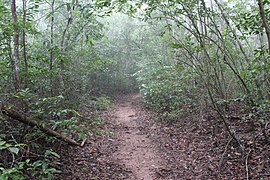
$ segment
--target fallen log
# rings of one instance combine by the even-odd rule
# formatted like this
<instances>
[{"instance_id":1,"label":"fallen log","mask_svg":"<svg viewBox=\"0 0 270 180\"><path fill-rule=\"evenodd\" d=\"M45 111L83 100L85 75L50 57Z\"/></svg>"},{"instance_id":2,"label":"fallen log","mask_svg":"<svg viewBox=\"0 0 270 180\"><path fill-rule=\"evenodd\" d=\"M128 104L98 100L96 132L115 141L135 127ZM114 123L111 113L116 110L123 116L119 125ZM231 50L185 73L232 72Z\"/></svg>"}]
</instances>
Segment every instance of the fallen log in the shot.
<instances>
[{"instance_id":1,"label":"fallen log","mask_svg":"<svg viewBox=\"0 0 270 180\"><path fill-rule=\"evenodd\" d=\"M78 146L82 147L84 146L84 142L82 143L81 144L74 140L53 130L47 127L35 120L28 117L23 113L17 111L5 105L1 104L0 105L0 109L3 114L16 120L32 127L36 127L47 135L55 137L69 144L74 146Z\"/></svg>"}]
</instances>

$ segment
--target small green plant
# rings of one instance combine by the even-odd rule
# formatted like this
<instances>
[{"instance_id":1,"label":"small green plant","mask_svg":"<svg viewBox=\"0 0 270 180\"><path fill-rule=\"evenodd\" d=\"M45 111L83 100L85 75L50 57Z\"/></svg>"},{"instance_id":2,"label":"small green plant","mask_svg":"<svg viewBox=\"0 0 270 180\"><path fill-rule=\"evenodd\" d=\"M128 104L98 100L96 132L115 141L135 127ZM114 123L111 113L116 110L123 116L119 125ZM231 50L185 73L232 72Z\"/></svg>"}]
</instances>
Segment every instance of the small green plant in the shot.
<instances>
[{"instance_id":1,"label":"small green plant","mask_svg":"<svg viewBox=\"0 0 270 180\"><path fill-rule=\"evenodd\" d=\"M107 96L102 96L100 97L91 97L89 102L88 103L91 107L92 108L97 111L102 111L106 110L110 107L111 103L110 98Z\"/></svg>"},{"instance_id":2,"label":"small green plant","mask_svg":"<svg viewBox=\"0 0 270 180\"><path fill-rule=\"evenodd\" d=\"M11 153L18 155L19 151L19 148L25 146L25 144L17 144L13 145L0 138L0 151L3 150L7 149Z\"/></svg>"},{"instance_id":3,"label":"small green plant","mask_svg":"<svg viewBox=\"0 0 270 180\"><path fill-rule=\"evenodd\" d=\"M50 167L50 163L49 161L39 160L33 162L32 163L30 159L26 159L25 161L22 161L14 163L13 167L9 168L5 168L0 166L0 179L3 180L7 180L11 179L20 180L28 179L32 178L46 180L52 179L54 173L59 172L57 169L53 168Z\"/></svg>"},{"instance_id":4,"label":"small green plant","mask_svg":"<svg viewBox=\"0 0 270 180\"><path fill-rule=\"evenodd\" d=\"M183 113L181 110L173 110L175 111L167 112L167 111L160 114L160 119L165 122L170 123L172 123L176 121L180 118Z\"/></svg>"},{"instance_id":5,"label":"small green plant","mask_svg":"<svg viewBox=\"0 0 270 180\"><path fill-rule=\"evenodd\" d=\"M54 158L60 158L60 156L55 152L51 150L46 150L45 155L44 154L45 159L41 160L31 161L30 159L26 159L21 161L16 161L16 159L22 159L20 158L15 158L18 157L20 153L20 149L21 149L26 145L24 144L18 144L10 143L0 138L0 150L1 154L10 154L13 160L10 162L6 162L2 164L0 162L0 179L3 180L7 180L11 179L20 180L32 178L39 179L52 179L52 175L57 172L59 172L54 168L50 168L51 165L57 163L49 160L49 159Z\"/></svg>"},{"instance_id":6,"label":"small green plant","mask_svg":"<svg viewBox=\"0 0 270 180\"><path fill-rule=\"evenodd\" d=\"M15 167L6 169L0 166L0 179L3 180L14 179L19 180L23 180L25 179L25 175L23 175L23 173L20 169Z\"/></svg>"}]
</instances>

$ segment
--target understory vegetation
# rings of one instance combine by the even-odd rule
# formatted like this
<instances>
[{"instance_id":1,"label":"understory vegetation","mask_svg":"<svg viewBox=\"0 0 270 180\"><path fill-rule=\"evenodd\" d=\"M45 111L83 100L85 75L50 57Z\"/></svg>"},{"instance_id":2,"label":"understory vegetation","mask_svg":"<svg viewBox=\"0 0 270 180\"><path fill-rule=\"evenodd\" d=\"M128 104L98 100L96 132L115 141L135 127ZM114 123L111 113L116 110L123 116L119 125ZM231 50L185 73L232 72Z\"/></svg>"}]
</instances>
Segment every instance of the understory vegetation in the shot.
<instances>
[{"instance_id":1,"label":"understory vegetation","mask_svg":"<svg viewBox=\"0 0 270 180\"><path fill-rule=\"evenodd\" d=\"M36 0L0 0L0 123L0 179L51 179L54 174L60 173L60 152L66 146L70 145L83 147L89 138L95 134L112 133L101 130L103 122L100 114L110 108L114 97L127 93L141 92L145 107L157 112L161 121L172 124L191 114L206 113L208 117L214 115L218 127L222 124L228 140L232 140L241 151L244 160L258 143L268 146L270 142L269 132L270 102L270 26L270 0L233 0L223 1L215 0L207 1L201 0L159 1L155 0L135 1L115 1L97 0L93 1L63 0L59 1L51 0L46 1ZM249 129L244 131L237 123L247 122Z\"/></svg>"}]
</instances>

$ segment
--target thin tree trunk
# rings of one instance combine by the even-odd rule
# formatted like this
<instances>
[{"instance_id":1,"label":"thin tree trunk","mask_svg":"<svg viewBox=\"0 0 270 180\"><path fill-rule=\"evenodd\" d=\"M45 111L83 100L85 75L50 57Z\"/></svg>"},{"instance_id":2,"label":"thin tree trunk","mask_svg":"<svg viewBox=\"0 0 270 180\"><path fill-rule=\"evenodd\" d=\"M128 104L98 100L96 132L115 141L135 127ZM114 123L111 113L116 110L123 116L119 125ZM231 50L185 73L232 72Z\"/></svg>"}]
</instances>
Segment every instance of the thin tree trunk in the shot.
<instances>
[{"instance_id":1,"label":"thin tree trunk","mask_svg":"<svg viewBox=\"0 0 270 180\"><path fill-rule=\"evenodd\" d=\"M65 51L64 49L65 41L66 34L69 28L72 21L72 14L70 11L69 14L70 12L69 17L67 23L62 35L60 45L60 50L63 55ZM60 92L63 96L64 92L64 85L65 87L64 80L64 62L62 58L60 61L60 77L59 75L60 79Z\"/></svg>"},{"instance_id":2,"label":"thin tree trunk","mask_svg":"<svg viewBox=\"0 0 270 180\"><path fill-rule=\"evenodd\" d=\"M243 46L240 41L236 33L235 29L233 29L229 21L227 16L225 15L224 10L221 4L216 0L214 0L218 7L225 22L230 29L236 41L236 42L238 45L241 52L244 56L247 62L249 62L249 59L247 55L244 50Z\"/></svg>"},{"instance_id":3,"label":"thin tree trunk","mask_svg":"<svg viewBox=\"0 0 270 180\"><path fill-rule=\"evenodd\" d=\"M50 62L49 66L50 76L50 95L52 98L53 94L53 66L54 50L54 8L55 0L53 0L51 6L51 25L50 32L51 30L50 35Z\"/></svg>"},{"instance_id":4,"label":"thin tree trunk","mask_svg":"<svg viewBox=\"0 0 270 180\"><path fill-rule=\"evenodd\" d=\"M22 38L23 48L23 55L25 67L25 86L27 89L28 85L28 64L27 57L26 42L26 31L25 33L26 25L26 16L27 16L26 12L26 8L27 0L23 0L23 23L24 25Z\"/></svg>"},{"instance_id":5,"label":"thin tree trunk","mask_svg":"<svg viewBox=\"0 0 270 180\"><path fill-rule=\"evenodd\" d=\"M17 93L20 89L20 67L19 50L19 36L18 21L16 9L16 0L12 0L11 3L11 8L12 16L14 24L14 36L13 34L14 42L14 58L15 76L15 90Z\"/></svg>"},{"instance_id":6,"label":"thin tree trunk","mask_svg":"<svg viewBox=\"0 0 270 180\"><path fill-rule=\"evenodd\" d=\"M258 4L260 12L261 20L262 20L262 24L265 29L267 37L268 43L268 53L270 53L270 30L269 25L266 18L264 7L264 5L262 0L258 0Z\"/></svg>"}]
</instances>

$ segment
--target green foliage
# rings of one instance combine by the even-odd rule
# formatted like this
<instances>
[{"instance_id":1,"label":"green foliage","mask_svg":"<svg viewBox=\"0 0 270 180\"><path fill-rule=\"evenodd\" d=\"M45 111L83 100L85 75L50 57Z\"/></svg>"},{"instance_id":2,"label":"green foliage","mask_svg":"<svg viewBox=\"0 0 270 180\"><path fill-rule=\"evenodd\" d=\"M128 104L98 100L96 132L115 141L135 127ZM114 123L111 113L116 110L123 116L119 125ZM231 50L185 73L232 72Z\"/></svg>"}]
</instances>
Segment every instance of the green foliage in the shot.
<instances>
[{"instance_id":1,"label":"green foliage","mask_svg":"<svg viewBox=\"0 0 270 180\"><path fill-rule=\"evenodd\" d=\"M18 155L20 149L18 148L25 146L25 144L14 144L16 145L11 144L0 138L0 151L3 150L8 149L6 150L10 151L10 153L17 155Z\"/></svg>"},{"instance_id":2,"label":"green foliage","mask_svg":"<svg viewBox=\"0 0 270 180\"><path fill-rule=\"evenodd\" d=\"M3 154L7 155L8 151L12 156L14 161L10 162L1 162L0 160L0 179L2 180L15 179L26 179L36 177L34 178L41 179L52 179L52 175L57 172L58 172L56 169L51 167L53 164L57 164L57 163L50 160L52 158L50 157L59 158L61 157L56 153L51 150L47 150L45 154L45 159L44 160L40 160L32 161L30 159L26 159L22 161L16 161L18 160L14 158L17 157L21 154L20 149L23 150L23 149L26 145L27 144L10 143L0 138L0 153ZM5 167L9 167L10 168L5 168Z\"/></svg>"},{"instance_id":3,"label":"green foliage","mask_svg":"<svg viewBox=\"0 0 270 180\"><path fill-rule=\"evenodd\" d=\"M153 82L147 86L145 85L142 86L141 91L144 96L144 100L147 105L154 108L155 110L163 112L164 111L170 112L177 109L181 108L184 105L188 105L192 103L192 101L185 93L181 84L177 84L177 81L173 81L166 80L162 81L157 81Z\"/></svg>"},{"instance_id":4,"label":"green foliage","mask_svg":"<svg viewBox=\"0 0 270 180\"><path fill-rule=\"evenodd\" d=\"M39 121L45 124L49 125L55 130L60 131L65 134L72 134L78 139L84 139L88 137L92 133L89 133L89 130L87 124L84 120L85 117L80 113L77 111L73 109L63 109L62 105L60 104L65 104L64 97L62 96L55 96L57 97L42 98L37 101L30 106L31 108L32 115L37 118L41 120Z\"/></svg>"},{"instance_id":5,"label":"green foliage","mask_svg":"<svg viewBox=\"0 0 270 180\"><path fill-rule=\"evenodd\" d=\"M95 104L95 108L99 111L108 110L108 109L111 105L111 101L109 97L107 96L100 96L102 97L98 97L94 98Z\"/></svg>"},{"instance_id":6,"label":"green foliage","mask_svg":"<svg viewBox=\"0 0 270 180\"><path fill-rule=\"evenodd\" d=\"M25 179L25 176L23 175L23 171L22 173L18 168L13 167L15 168L12 168L6 169L1 167L0 168L1 175L0 176L2 180L15 179L21 180Z\"/></svg>"},{"instance_id":7,"label":"green foliage","mask_svg":"<svg viewBox=\"0 0 270 180\"><path fill-rule=\"evenodd\" d=\"M187 84L184 83L190 82L188 76L182 71L181 73L179 67L175 66L167 66L161 65L153 70L153 74L148 74L148 77L144 76L142 77L138 76L138 80L142 82L141 91L145 103L148 107L152 108L161 114L161 119L165 119L169 122L176 120L181 114L182 109L186 109L185 110L194 108L198 102L198 100L196 101L196 93L195 87L192 92L191 89L187 89Z\"/></svg>"},{"instance_id":8,"label":"green foliage","mask_svg":"<svg viewBox=\"0 0 270 180\"><path fill-rule=\"evenodd\" d=\"M22 38L24 31L26 36L26 54L23 50L22 41L20 44L21 90L7 98L1 95L0 101L10 101L13 105L21 104L16 108L37 120L45 126L50 127L55 130L81 140L95 133L106 134L97 128L102 124L100 112L106 110L110 107L110 96L114 94L137 91L139 85L145 104L160 113L161 120L173 122L186 113L192 113L201 101L212 104L223 111L225 106L231 102L241 100L241 104L249 101L252 116L255 120L266 124L269 118L269 103L270 71L269 54L260 12L256 3L244 0L213 1L212 3L203 3L207 1L188 0L172 1L158 0L133 1L121 0L117 1L99 0L89 2L74 0L68 2L64 1L56 1L52 6L52 1L31 0L26 3L27 7L26 18L24 22L23 16L22 3L17 3L18 24L12 23L9 1L0 1L0 90L4 95L14 91L14 83L13 36L15 24L19 29L19 34ZM50 168L50 161L46 158L41 160L23 159L19 162L1 166L2 179L15 179L43 177L50 178L55 170ZM31 147L42 150L44 155L59 158L57 153L43 148L34 140L45 136L42 132L26 129L9 123L5 126L13 129L12 133L19 138L31 143ZM0 150L17 157L24 148L24 144L13 144L0 138ZM269 21L269 1L264 1L266 20ZM118 13L110 13L115 9L125 12L131 16L141 18L137 19ZM45 137L48 142L54 142L53 138ZM31 174L22 174L28 169ZM141 19L148 21L142 23Z\"/></svg>"},{"instance_id":9,"label":"green foliage","mask_svg":"<svg viewBox=\"0 0 270 180\"><path fill-rule=\"evenodd\" d=\"M269 99L265 99L261 101L258 101L256 106L253 107L253 117L256 117L256 120L262 124L264 125L268 123L268 119L270 116L270 101Z\"/></svg>"},{"instance_id":10,"label":"green foliage","mask_svg":"<svg viewBox=\"0 0 270 180\"><path fill-rule=\"evenodd\" d=\"M261 19L259 10L257 4L253 3L248 4L244 1L238 1L240 2L236 3L235 8L231 10L238 13L234 15L234 19L236 20L236 26L239 30L243 31L245 35L249 35L250 36L255 35L259 35L259 34L264 32L264 29L261 23ZM265 7L265 12L264 12L267 19L265 20L269 21L270 20L269 17L270 10L268 4L270 4L266 1L264 1Z\"/></svg>"},{"instance_id":11,"label":"green foliage","mask_svg":"<svg viewBox=\"0 0 270 180\"><path fill-rule=\"evenodd\" d=\"M63 111L64 113L64 110L62 110L61 103L63 103L64 97L62 95L58 96L45 98L42 98L32 103L30 107L31 107L33 116L42 119L55 118L60 118L62 114Z\"/></svg>"},{"instance_id":12,"label":"green foliage","mask_svg":"<svg viewBox=\"0 0 270 180\"><path fill-rule=\"evenodd\" d=\"M59 172L59 171L54 168L51 168L47 159L46 161L39 160L32 162L31 163L30 159L26 159L25 161L22 161L14 163L12 168L4 168L0 166L0 176L1 180L5 180L12 179L21 180L35 177L35 179L49 180L52 179L54 173Z\"/></svg>"},{"instance_id":13,"label":"green foliage","mask_svg":"<svg viewBox=\"0 0 270 180\"><path fill-rule=\"evenodd\" d=\"M87 111L91 112L87 117L74 109L67 108L67 102L63 96L59 96L43 98L37 99L35 95L28 89L25 90L22 90L12 96L19 99L27 105L29 113L31 113L31 118L38 120L38 122L59 132L65 134L70 134L75 138L79 140L83 140L92 135L98 130L100 122L93 124L91 123L101 121L99 112L106 110L110 107L111 103L109 97L105 96L99 97L92 97L80 103L87 103ZM31 133L31 135L28 135L29 139L34 139L42 134L39 132L35 133ZM48 138L47 141L54 141L54 138ZM88 128L95 126L93 130ZM66 108L62 107L66 106Z\"/></svg>"}]
</instances>

